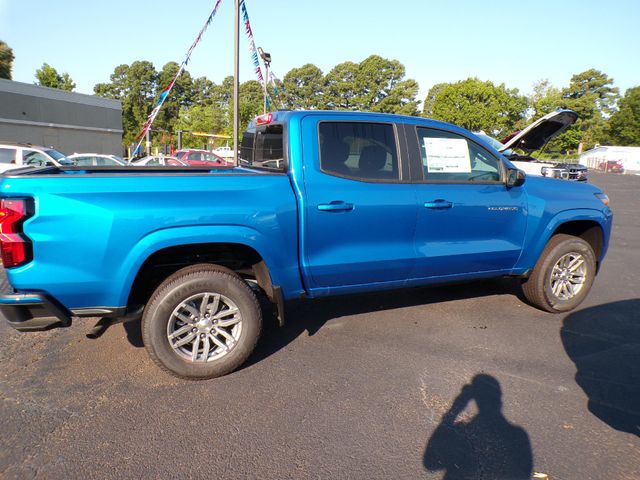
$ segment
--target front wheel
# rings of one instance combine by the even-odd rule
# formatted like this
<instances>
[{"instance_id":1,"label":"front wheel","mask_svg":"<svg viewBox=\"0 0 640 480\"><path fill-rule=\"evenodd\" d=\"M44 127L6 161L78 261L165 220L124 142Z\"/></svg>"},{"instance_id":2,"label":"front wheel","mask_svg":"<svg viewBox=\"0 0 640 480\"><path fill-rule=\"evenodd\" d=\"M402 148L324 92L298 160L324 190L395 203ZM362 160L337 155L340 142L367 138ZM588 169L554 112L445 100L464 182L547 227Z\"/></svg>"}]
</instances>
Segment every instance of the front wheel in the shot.
<instances>
[{"instance_id":1,"label":"front wheel","mask_svg":"<svg viewBox=\"0 0 640 480\"><path fill-rule=\"evenodd\" d=\"M193 379L206 379L221 376L234 370L244 363L254 349L260 334L262 321L260 308L256 296L248 285L233 271L215 265L201 264L179 270L164 281L155 291L145 309L142 320L142 330L144 345L153 361L164 370L180 378Z\"/></svg>"},{"instance_id":2,"label":"front wheel","mask_svg":"<svg viewBox=\"0 0 640 480\"><path fill-rule=\"evenodd\" d=\"M596 258L593 250L589 243L578 237L564 234L557 234L551 238L538 260L530 277L522 283L523 292L528 301L538 308L554 313L566 312L576 308L584 299L588 293L594 281L596 272Z\"/></svg>"}]
</instances>

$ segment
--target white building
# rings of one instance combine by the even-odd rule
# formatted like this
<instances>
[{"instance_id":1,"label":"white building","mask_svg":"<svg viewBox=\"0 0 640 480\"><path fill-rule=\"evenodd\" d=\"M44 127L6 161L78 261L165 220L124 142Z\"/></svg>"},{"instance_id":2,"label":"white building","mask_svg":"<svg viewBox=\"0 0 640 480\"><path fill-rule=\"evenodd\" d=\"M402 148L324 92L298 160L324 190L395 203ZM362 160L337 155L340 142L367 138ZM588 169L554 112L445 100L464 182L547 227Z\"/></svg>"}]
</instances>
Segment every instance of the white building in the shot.
<instances>
[{"instance_id":1,"label":"white building","mask_svg":"<svg viewBox=\"0 0 640 480\"><path fill-rule=\"evenodd\" d=\"M579 163L588 167L597 169L602 162L613 160L618 161L622 163L627 173L640 173L640 147L604 146L598 146L581 154Z\"/></svg>"}]
</instances>

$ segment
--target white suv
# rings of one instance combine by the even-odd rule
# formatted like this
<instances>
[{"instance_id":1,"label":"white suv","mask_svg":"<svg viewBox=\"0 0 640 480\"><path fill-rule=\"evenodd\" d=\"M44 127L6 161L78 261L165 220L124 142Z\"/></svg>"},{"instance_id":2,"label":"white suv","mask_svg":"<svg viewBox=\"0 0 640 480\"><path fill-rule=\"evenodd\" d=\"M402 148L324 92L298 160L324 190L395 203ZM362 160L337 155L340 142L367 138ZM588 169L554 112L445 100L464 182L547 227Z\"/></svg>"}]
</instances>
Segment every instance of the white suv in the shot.
<instances>
[{"instance_id":1,"label":"white suv","mask_svg":"<svg viewBox=\"0 0 640 480\"><path fill-rule=\"evenodd\" d=\"M0 143L0 173L5 171L23 166L69 166L75 163L71 160L67 159L65 155L51 148L46 147L34 146L30 144L8 143Z\"/></svg>"}]
</instances>

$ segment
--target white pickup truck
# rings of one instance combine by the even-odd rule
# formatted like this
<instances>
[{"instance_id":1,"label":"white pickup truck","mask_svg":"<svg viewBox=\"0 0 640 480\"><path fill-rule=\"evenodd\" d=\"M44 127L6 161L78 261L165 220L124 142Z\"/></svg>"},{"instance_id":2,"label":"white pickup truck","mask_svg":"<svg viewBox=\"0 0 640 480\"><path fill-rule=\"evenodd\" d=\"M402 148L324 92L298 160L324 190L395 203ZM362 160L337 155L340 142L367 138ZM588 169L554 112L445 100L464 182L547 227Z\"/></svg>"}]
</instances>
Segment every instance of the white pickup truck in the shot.
<instances>
[{"instance_id":1,"label":"white pickup truck","mask_svg":"<svg viewBox=\"0 0 640 480\"><path fill-rule=\"evenodd\" d=\"M531 153L542 148L554 137L564 131L576 121L578 117L577 113L566 109L552 112L540 118L522 130L511 135L501 142L483 132L475 132L479 136L489 142L494 148L502 153L517 167L529 175L541 176L580 181L587 181L588 169L581 164L544 162L531 157ZM516 151L524 152L524 154L516 153Z\"/></svg>"}]
</instances>

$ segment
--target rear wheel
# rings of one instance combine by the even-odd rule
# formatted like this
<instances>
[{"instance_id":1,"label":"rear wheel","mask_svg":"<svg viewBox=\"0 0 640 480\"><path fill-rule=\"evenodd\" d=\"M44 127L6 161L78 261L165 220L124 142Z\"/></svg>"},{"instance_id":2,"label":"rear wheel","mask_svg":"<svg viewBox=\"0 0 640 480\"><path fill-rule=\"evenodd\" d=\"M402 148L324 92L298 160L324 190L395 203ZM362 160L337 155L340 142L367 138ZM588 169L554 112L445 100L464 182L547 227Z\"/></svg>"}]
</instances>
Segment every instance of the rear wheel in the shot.
<instances>
[{"instance_id":1,"label":"rear wheel","mask_svg":"<svg viewBox=\"0 0 640 480\"><path fill-rule=\"evenodd\" d=\"M152 360L164 370L178 377L192 379L204 379L218 377L234 370L244 363L255 347L261 330L261 312L256 296L248 285L234 272L221 266L202 264L183 269L172 275L156 289L145 309L142 320L143 341Z\"/></svg>"},{"instance_id":2,"label":"rear wheel","mask_svg":"<svg viewBox=\"0 0 640 480\"><path fill-rule=\"evenodd\" d=\"M522 285L523 292L528 301L538 308L554 313L566 312L576 308L584 299L588 293L594 281L596 272L596 258L592 247L582 238L559 233L551 238L538 260L531 275Z\"/></svg>"}]
</instances>

